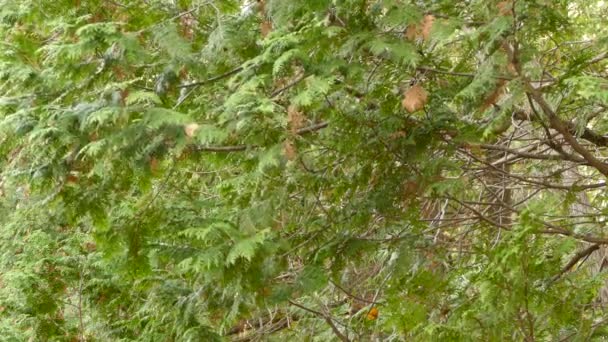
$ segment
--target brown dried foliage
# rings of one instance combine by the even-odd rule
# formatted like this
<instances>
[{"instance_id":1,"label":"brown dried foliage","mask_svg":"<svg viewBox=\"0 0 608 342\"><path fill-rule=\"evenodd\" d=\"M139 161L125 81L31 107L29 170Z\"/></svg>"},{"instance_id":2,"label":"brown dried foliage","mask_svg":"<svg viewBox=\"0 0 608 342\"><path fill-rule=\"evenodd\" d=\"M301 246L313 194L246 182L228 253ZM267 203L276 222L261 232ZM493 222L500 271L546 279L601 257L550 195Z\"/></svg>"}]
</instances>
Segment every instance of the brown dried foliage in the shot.
<instances>
[{"instance_id":1,"label":"brown dried foliage","mask_svg":"<svg viewBox=\"0 0 608 342\"><path fill-rule=\"evenodd\" d=\"M497 4L497 6L498 12L500 16L511 16L513 13L512 3L509 1L502 1Z\"/></svg>"},{"instance_id":2,"label":"brown dried foliage","mask_svg":"<svg viewBox=\"0 0 608 342\"><path fill-rule=\"evenodd\" d=\"M486 110L491 106L495 105L505 93L506 85L507 81L505 80L499 80L496 85L495 89L486 97L481 108L481 112Z\"/></svg>"},{"instance_id":3,"label":"brown dried foliage","mask_svg":"<svg viewBox=\"0 0 608 342\"><path fill-rule=\"evenodd\" d=\"M415 112L423 108L428 101L428 94L426 90L420 85L416 84L408 89L408 90L404 92L403 96L402 105L404 109L411 113Z\"/></svg>"},{"instance_id":4,"label":"brown dried foliage","mask_svg":"<svg viewBox=\"0 0 608 342\"><path fill-rule=\"evenodd\" d=\"M304 127L305 119L306 119L303 113L293 104L288 106L287 110L289 127L292 134L297 134L297 132L300 128Z\"/></svg>"},{"instance_id":5,"label":"brown dried foliage","mask_svg":"<svg viewBox=\"0 0 608 342\"><path fill-rule=\"evenodd\" d=\"M158 159L154 157L153 156L150 160L149 164L150 170L152 174L156 174L158 172L160 165Z\"/></svg>"},{"instance_id":6,"label":"brown dried foliage","mask_svg":"<svg viewBox=\"0 0 608 342\"><path fill-rule=\"evenodd\" d=\"M272 32L272 24L270 21L266 20L260 24L260 29L262 37L265 38L268 34Z\"/></svg>"},{"instance_id":7,"label":"brown dried foliage","mask_svg":"<svg viewBox=\"0 0 608 342\"><path fill-rule=\"evenodd\" d=\"M187 40L191 40L194 38L195 28L198 23L196 18L195 17L192 13L188 13L180 17L181 30L181 35Z\"/></svg>"},{"instance_id":8,"label":"brown dried foliage","mask_svg":"<svg viewBox=\"0 0 608 342\"><path fill-rule=\"evenodd\" d=\"M432 28L434 24L436 17L430 14L425 15L420 23L408 25L406 29L405 34L406 39L413 41L419 39L426 41L430 39Z\"/></svg>"},{"instance_id":9,"label":"brown dried foliage","mask_svg":"<svg viewBox=\"0 0 608 342\"><path fill-rule=\"evenodd\" d=\"M286 158L291 161L296 159L297 157L297 150L292 140L288 139L284 141L283 146L283 152Z\"/></svg>"},{"instance_id":10,"label":"brown dried foliage","mask_svg":"<svg viewBox=\"0 0 608 342\"><path fill-rule=\"evenodd\" d=\"M260 29L261 35L264 39L270 32L271 34L273 27L272 23L268 18L267 16L265 0L258 0L258 7L260 15L262 19L262 21L260 24Z\"/></svg>"}]
</instances>

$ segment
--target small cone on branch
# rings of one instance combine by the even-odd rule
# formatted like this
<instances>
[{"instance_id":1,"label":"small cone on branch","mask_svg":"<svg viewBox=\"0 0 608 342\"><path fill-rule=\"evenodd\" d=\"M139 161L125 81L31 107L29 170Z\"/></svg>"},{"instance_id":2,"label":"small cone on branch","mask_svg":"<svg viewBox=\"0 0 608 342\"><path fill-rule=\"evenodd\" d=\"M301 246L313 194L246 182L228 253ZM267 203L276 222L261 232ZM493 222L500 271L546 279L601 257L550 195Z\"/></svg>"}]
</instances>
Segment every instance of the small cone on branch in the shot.
<instances>
[{"instance_id":1,"label":"small cone on branch","mask_svg":"<svg viewBox=\"0 0 608 342\"><path fill-rule=\"evenodd\" d=\"M418 85L414 85L404 92L403 96L402 105L404 109L411 113L415 112L423 108L428 101L428 94L426 90L422 86Z\"/></svg>"}]
</instances>

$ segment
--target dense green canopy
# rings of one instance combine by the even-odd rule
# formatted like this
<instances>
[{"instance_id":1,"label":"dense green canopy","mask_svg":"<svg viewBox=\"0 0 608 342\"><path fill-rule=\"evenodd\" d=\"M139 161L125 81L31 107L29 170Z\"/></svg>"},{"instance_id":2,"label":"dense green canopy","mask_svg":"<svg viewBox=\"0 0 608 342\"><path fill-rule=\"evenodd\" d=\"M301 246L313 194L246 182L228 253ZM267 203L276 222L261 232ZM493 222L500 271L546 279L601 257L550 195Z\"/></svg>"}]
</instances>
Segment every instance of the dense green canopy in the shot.
<instances>
[{"instance_id":1,"label":"dense green canopy","mask_svg":"<svg viewBox=\"0 0 608 342\"><path fill-rule=\"evenodd\" d=\"M608 335L605 280L608 204L605 179L608 169L608 39L608 2L594 0L426 1L389 0L0 0L0 335L3 341L140 341L285 340L302 341L579 340Z\"/></svg>"}]
</instances>

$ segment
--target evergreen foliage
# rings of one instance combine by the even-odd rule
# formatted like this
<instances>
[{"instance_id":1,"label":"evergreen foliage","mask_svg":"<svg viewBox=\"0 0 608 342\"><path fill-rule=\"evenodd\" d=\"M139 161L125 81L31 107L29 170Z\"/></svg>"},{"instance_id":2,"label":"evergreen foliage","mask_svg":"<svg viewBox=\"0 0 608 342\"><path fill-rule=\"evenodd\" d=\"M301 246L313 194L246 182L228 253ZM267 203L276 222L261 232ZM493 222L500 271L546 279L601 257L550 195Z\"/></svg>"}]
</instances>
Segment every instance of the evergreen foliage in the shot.
<instances>
[{"instance_id":1,"label":"evergreen foliage","mask_svg":"<svg viewBox=\"0 0 608 342\"><path fill-rule=\"evenodd\" d=\"M608 336L604 272L606 206L608 73L608 5L604 1L522 0L501 1L313 0L0 0L0 336L7 341L247 341L258 340L351 341L586 340Z\"/></svg>"}]
</instances>

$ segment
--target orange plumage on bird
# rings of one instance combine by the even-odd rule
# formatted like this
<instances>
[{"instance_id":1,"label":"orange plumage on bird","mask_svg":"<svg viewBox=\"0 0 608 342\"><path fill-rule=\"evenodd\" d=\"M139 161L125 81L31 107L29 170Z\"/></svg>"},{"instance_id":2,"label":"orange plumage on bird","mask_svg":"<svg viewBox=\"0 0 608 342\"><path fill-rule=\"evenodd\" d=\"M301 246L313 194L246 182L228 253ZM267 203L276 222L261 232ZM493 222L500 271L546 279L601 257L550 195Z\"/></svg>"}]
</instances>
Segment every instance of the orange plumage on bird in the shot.
<instances>
[{"instance_id":1,"label":"orange plumage on bird","mask_svg":"<svg viewBox=\"0 0 608 342\"><path fill-rule=\"evenodd\" d=\"M376 307L372 307L367 314L366 317L369 320L375 320L377 319L379 315L379 311Z\"/></svg>"}]
</instances>

